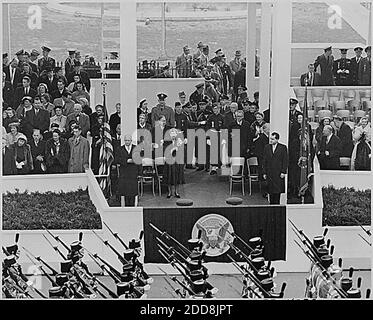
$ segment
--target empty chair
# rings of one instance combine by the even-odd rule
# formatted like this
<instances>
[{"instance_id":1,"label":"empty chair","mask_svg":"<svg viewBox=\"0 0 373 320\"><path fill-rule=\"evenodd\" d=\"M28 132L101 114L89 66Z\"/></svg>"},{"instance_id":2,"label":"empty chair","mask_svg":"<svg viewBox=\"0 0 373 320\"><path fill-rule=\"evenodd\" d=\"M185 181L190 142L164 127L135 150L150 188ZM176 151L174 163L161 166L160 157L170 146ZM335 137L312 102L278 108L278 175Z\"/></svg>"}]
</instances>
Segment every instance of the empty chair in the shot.
<instances>
[{"instance_id":1,"label":"empty chair","mask_svg":"<svg viewBox=\"0 0 373 320\"><path fill-rule=\"evenodd\" d=\"M334 101L332 105L333 105L333 109L335 109L332 111L336 112L338 110L342 110L346 108L346 106L345 101L340 101L341 100L337 101Z\"/></svg>"},{"instance_id":2,"label":"empty chair","mask_svg":"<svg viewBox=\"0 0 373 320\"><path fill-rule=\"evenodd\" d=\"M364 110L356 110L354 113L354 118L356 123L358 123L362 117L365 117L366 113Z\"/></svg>"},{"instance_id":3,"label":"empty chair","mask_svg":"<svg viewBox=\"0 0 373 320\"><path fill-rule=\"evenodd\" d=\"M244 196L244 172L245 158L243 157L231 157L230 162L231 166L230 167L230 174L229 178L230 190L230 195L232 194L232 190L233 184L241 184L242 189L242 193Z\"/></svg>"},{"instance_id":4,"label":"empty chair","mask_svg":"<svg viewBox=\"0 0 373 320\"><path fill-rule=\"evenodd\" d=\"M340 117L345 121L349 121L350 119L350 111L348 110L338 110L336 113L336 115Z\"/></svg>"},{"instance_id":5,"label":"empty chair","mask_svg":"<svg viewBox=\"0 0 373 320\"><path fill-rule=\"evenodd\" d=\"M325 95L326 91L324 89L314 88L312 89L311 90L311 94L314 102L316 102L318 100L323 100L325 99Z\"/></svg>"},{"instance_id":6,"label":"empty chair","mask_svg":"<svg viewBox=\"0 0 373 320\"><path fill-rule=\"evenodd\" d=\"M258 182L260 191L261 193L261 186L259 178L259 170L258 161L257 157L251 157L247 159L248 176L249 188L249 193L251 196L252 185L251 187L252 182Z\"/></svg>"},{"instance_id":7,"label":"empty chair","mask_svg":"<svg viewBox=\"0 0 373 320\"><path fill-rule=\"evenodd\" d=\"M144 187L144 185L152 185L152 188L153 196L155 196L155 176L154 163L153 159L149 158L145 158L143 159L142 160L142 173L140 177L140 184L141 196L143 195Z\"/></svg>"},{"instance_id":8,"label":"empty chair","mask_svg":"<svg viewBox=\"0 0 373 320\"><path fill-rule=\"evenodd\" d=\"M348 89L350 90L343 90L343 97L346 102L348 102L350 100L354 100L356 94L354 90Z\"/></svg>"},{"instance_id":9,"label":"empty chair","mask_svg":"<svg viewBox=\"0 0 373 320\"><path fill-rule=\"evenodd\" d=\"M327 102L324 100L316 100L318 101L314 101L314 104L315 110L319 110L326 109L327 107Z\"/></svg>"},{"instance_id":10,"label":"empty chair","mask_svg":"<svg viewBox=\"0 0 373 320\"><path fill-rule=\"evenodd\" d=\"M368 101L363 101L363 110L367 112L371 110L371 102L370 100Z\"/></svg>"},{"instance_id":11,"label":"empty chair","mask_svg":"<svg viewBox=\"0 0 373 320\"><path fill-rule=\"evenodd\" d=\"M340 157L340 168L343 170L350 170L351 166L351 158L347 157Z\"/></svg>"},{"instance_id":12,"label":"empty chair","mask_svg":"<svg viewBox=\"0 0 373 320\"><path fill-rule=\"evenodd\" d=\"M360 91L359 92L360 100L363 104L364 101L370 101L371 99L371 90L362 90Z\"/></svg>"},{"instance_id":13,"label":"empty chair","mask_svg":"<svg viewBox=\"0 0 373 320\"><path fill-rule=\"evenodd\" d=\"M337 89L329 89L331 90L327 90L327 92L328 100L329 104L333 104L334 101L340 101L341 99L341 95L342 91Z\"/></svg>"},{"instance_id":14,"label":"empty chair","mask_svg":"<svg viewBox=\"0 0 373 320\"><path fill-rule=\"evenodd\" d=\"M309 121L315 121L315 111L313 110L307 110L308 116Z\"/></svg>"},{"instance_id":15,"label":"empty chair","mask_svg":"<svg viewBox=\"0 0 373 320\"><path fill-rule=\"evenodd\" d=\"M331 119L332 117L332 111L328 110L319 110L318 113L318 121L320 121L325 118L328 117Z\"/></svg>"},{"instance_id":16,"label":"empty chair","mask_svg":"<svg viewBox=\"0 0 373 320\"><path fill-rule=\"evenodd\" d=\"M161 197L161 185L163 181L163 173L165 161L165 158L163 157L158 157L154 159L155 173L158 184L159 197L160 195Z\"/></svg>"},{"instance_id":17,"label":"empty chair","mask_svg":"<svg viewBox=\"0 0 373 320\"><path fill-rule=\"evenodd\" d=\"M361 106L360 100L350 100L347 102L347 106L350 111L353 112L356 110L358 110L362 107Z\"/></svg>"}]
</instances>

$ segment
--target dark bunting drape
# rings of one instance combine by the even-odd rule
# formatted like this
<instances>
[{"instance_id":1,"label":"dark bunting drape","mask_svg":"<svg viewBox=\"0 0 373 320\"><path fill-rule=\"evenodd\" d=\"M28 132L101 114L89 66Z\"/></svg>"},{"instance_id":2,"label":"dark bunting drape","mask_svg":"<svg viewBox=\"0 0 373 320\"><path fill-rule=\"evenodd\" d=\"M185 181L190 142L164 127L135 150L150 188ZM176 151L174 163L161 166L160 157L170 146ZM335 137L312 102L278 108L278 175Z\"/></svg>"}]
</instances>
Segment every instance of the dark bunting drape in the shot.
<instances>
[{"instance_id":1,"label":"dark bunting drape","mask_svg":"<svg viewBox=\"0 0 373 320\"><path fill-rule=\"evenodd\" d=\"M240 207L198 208L189 207L161 208L144 208L143 211L145 242L145 262L150 263L166 263L165 259L157 252L156 237L160 235L148 225L151 222L162 231L165 231L186 246L188 241L192 236L192 231L193 227L198 220L205 215L213 213L223 216L229 220L233 226L234 232L246 241L252 237L258 236L261 229L263 230L263 238L265 249L265 258L272 261L279 260L285 260L286 254L286 206L250 206L244 207ZM206 262L230 262L225 253L216 257L206 257ZM233 243L243 250L244 248L237 239ZM239 261L240 261L231 248L228 252ZM169 240L164 242L171 243Z\"/></svg>"}]
</instances>

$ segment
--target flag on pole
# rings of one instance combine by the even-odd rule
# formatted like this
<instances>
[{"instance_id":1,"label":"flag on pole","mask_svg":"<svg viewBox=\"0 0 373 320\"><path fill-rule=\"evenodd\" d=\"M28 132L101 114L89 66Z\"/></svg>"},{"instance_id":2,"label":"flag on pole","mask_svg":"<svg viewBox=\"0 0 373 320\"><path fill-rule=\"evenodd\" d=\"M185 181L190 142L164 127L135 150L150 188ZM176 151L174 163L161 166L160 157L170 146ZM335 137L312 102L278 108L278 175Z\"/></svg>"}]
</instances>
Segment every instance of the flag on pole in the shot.
<instances>
[{"instance_id":1,"label":"flag on pole","mask_svg":"<svg viewBox=\"0 0 373 320\"><path fill-rule=\"evenodd\" d=\"M308 119L307 91L307 83L305 89L305 94L302 112L303 116L300 137L300 146L299 159L298 164L301 169L300 178L299 196L304 196L308 188L309 184L309 179L312 175L311 151L309 126Z\"/></svg>"},{"instance_id":2,"label":"flag on pole","mask_svg":"<svg viewBox=\"0 0 373 320\"><path fill-rule=\"evenodd\" d=\"M104 175L107 177L99 177L99 184L105 196L111 196L111 186L110 171L114 158L113 150L112 139L110 132L110 127L108 121L108 115L106 105L106 90L105 92L106 83L104 82L102 83L103 91L103 102L104 120L102 128L102 138L101 136L102 141L100 150L99 161L100 166L99 167L99 175Z\"/></svg>"}]
</instances>

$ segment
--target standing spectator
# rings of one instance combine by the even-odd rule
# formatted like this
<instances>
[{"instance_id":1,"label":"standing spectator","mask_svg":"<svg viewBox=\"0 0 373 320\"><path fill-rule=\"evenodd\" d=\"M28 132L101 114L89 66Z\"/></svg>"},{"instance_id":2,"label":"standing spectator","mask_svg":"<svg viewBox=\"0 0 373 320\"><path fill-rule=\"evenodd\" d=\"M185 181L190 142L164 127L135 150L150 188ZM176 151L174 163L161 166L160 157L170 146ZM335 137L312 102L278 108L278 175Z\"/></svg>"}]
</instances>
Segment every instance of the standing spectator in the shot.
<instances>
[{"instance_id":1,"label":"standing spectator","mask_svg":"<svg viewBox=\"0 0 373 320\"><path fill-rule=\"evenodd\" d=\"M235 58L231 61L230 61L229 65L232 72L232 74L234 77L236 73L242 69L242 65L241 52L242 51L238 50L235 53Z\"/></svg>"},{"instance_id":2,"label":"standing spectator","mask_svg":"<svg viewBox=\"0 0 373 320\"><path fill-rule=\"evenodd\" d=\"M96 134L97 132L97 127L99 127L99 123L98 118L102 116L102 117L104 116L104 112L103 108L105 108L101 105L99 104L95 106L95 112L94 112L89 115L90 123L90 130L92 135L92 130L96 130Z\"/></svg>"},{"instance_id":3,"label":"standing spectator","mask_svg":"<svg viewBox=\"0 0 373 320\"><path fill-rule=\"evenodd\" d=\"M81 135L82 131L81 127L78 125L73 128L73 132L74 136L69 139L68 141L70 148L70 157L68 167L68 172L73 173L84 173L89 167L89 156L90 148L88 140Z\"/></svg>"},{"instance_id":4,"label":"standing spectator","mask_svg":"<svg viewBox=\"0 0 373 320\"><path fill-rule=\"evenodd\" d=\"M269 137L270 127L268 123L264 123L262 127L263 130L260 133L258 137L253 143L253 154L256 158L257 156L258 168L259 182L261 187L264 181L263 175L264 169L263 164L264 166L264 150L265 146L269 144ZM266 192L265 192L262 187L263 193L263 197L266 197Z\"/></svg>"},{"instance_id":5,"label":"standing spectator","mask_svg":"<svg viewBox=\"0 0 373 320\"><path fill-rule=\"evenodd\" d=\"M257 139L258 139L260 135L263 131L263 127L266 122L264 121L264 117L263 113L259 112L256 112L255 115L255 119L256 119L250 126L250 136L252 140L248 142L251 144Z\"/></svg>"},{"instance_id":6,"label":"standing spectator","mask_svg":"<svg viewBox=\"0 0 373 320\"><path fill-rule=\"evenodd\" d=\"M31 154L32 156L34 168L32 172L32 173L37 174L41 174L45 172L46 171L45 156L45 152L46 142L43 140L39 129L34 129L33 131L32 138L30 141Z\"/></svg>"},{"instance_id":7,"label":"standing spectator","mask_svg":"<svg viewBox=\"0 0 373 320\"><path fill-rule=\"evenodd\" d=\"M238 71L234 73L233 90L233 95L234 93L235 101L238 97L238 90L239 86L246 87L246 62L244 61L241 62L241 67Z\"/></svg>"},{"instance_id":8,"label":"standing spectator","mask_svg":"<svg viewBox=\"0 0 373 320\"><path fill-rule=\"evenodd\" d=\"M27 76L30 77L31 81L30 84L31 88L36 89L38 84L38 75L34 72L32 70L29 64L25 62L25 63L22 64L22 68L21 77Z\"/></svg>"},{"instance_id":9,"label":"standing spectator","mask_svg":"<svg viewBox=\"0 0 373 320\"><path fill-rule=\"evenodd\" d=\"M361 117L359 124L355 128L353 132L353 137L355 144L352 154L351 159L351 170L355 170L370 171L371 165L370 166L371 158L371 125L368 121L368 117Z\"/></svg>"},{"instance_id":10,"label":"standing spectator","mask_svg":"<svg viewBox=\"0 0 373 320\"><path fill-rule=\"evenodd\" d=\"M352 85L357 86L361 81L361 79L359 77L359 68L361 63L362 57L361 57L363 50L363 48L359 46L354 48L355 55L356 56L351 59L351 79Z\"/></svg>"},{"instance_id":11,"label":"standing spectator","mask_svg":"<svg viewBox=\"0 0 373 320\"><path fill-rule=\"evenodd\" d=\"M252 140L250 131L250 127L247 121L244 120L244 114L243 110L236 110L235 113L235 121L229 125L228 129L229 131L229 146L228 144L229 152L229 156L234 157L238 157L236 156L247 158L250 150L249 151L250 144L250 140ZM239 131L239 137L240 145L239 155L233 153L232 147L234 143L233 140L237 141L238 139L236 131L238 129Z\"/></svg>"},{"instance_id":12,"label":"standing spectator","mask_svg":"<svg viewBox=\"0 0 373 320\"><path fill-rule=\"evenodd\" d=\"M218 63L222 77L222 82L223 84L222 89L222 93L226 95L232 91L233 89L233 77L232 72L230 67L226 62L226 57L227 56L223 55Z\"/></svg>"},{"instance_id":13,"label":"standing spectator","mask_svg":"<svg viewBox=\"0 0 373 320\"><path fill-rule=\"evenodd\" d=\"M353 147L352 131L349 125L346 124L341 117L337 116L334 116L333 119L334 119L334 123L337 129L337 134L336 134L341 141L342 147L341 153L340 157L346 157L351 158Z\"/></svg>"},{"instance_id":14,"label":"standing spectator","mask_svg":"<svg viewBox=\"0 0 373 320\"><path fill-rule=\"evenodd\" d=\"M92 139L91 146L91 166L92 170L95 175L98 175L100 162L99 161L100 149L102 145L103 139L103 128L104 116L105 115L101 114L96 117L93 127L92 125L91 128L91 135Z\"/></svg>"},{"instance_id":15,"label":"standing spectator","mask_svg":"<svg viewBox=\"0 0 373 320\"><path fill-rule=\"evenodd\" d=\"M33 71L39 76L40 72L38 66L38 56L41 54L36 49L32 49L28 63L29 63Z\"/></svg>"},{"instance_id":16,"label":"standing spectator","mask_svg":"<svg viewBox=\"0 0 373 320\"><path fill-rule=\"evenodd\" d=\"M358 84L362 86L370 86L371 84L371 46L369 46L364 49L367 55L367 56L361 60L361 62L359 66L358 75L359 82Z\"/></svg>"},{"instance_id":17,"label":"standing spectator","mask_svg":"<svg viewBox=\"0 0 373 320\"><path fill-rule=\"evenodd\" d=\"M334 61L333 70L334 75L335 79L335 84L338 86L343 86L352 85L351 76L351 60L347 58L347 53L348 49L340 49L341 54L341 58Z\"/></svg>"},{"instance_id":18,"label":"standing spectator","mask_svg":"<svg viewBox=\"0 0 373 320\"><path fill-rule=\"evenodd\" d=\"M36 96L34 100L33 107L31 110L25 112L25 116L22 122L22 128L25 135L31 139L32 135L33 129L39 129L42 134L49 131L50 119L49 112L41 108L42 104L39 96Z\"/></svg>"},{"instance_id":19,"label":"standing spectator","mask_svg":"<svg viewBox=\"0 0 373 320\"><path fill-rule=\"evenodd\" d=\"M327 117L325 117L320 120L319 125L316 129L315 134L315 139L317 144L316 145L316 153L320 148L323 135L323 130L324 126L329 125L330 125L331 121L331 118Z\"/></svg>"},{"instance_id":20,"label":"standing spectator","mask_svg":"<svg viewBox=\"0 0 373 320\"><path fill-rule=\"evenodd\" d=\"M58 78L56 83L57 89L51 92L51 100L54 101L54 99L59 98L61 98L66 89L65 86L64 80L60 78Z\"/></svg>"},{"instance_id":21,"label":"standing spectator","mask_svg":"<svg viewBox=\"0 0 373 320\"><path fill-rule=\"evenodd\" d=\"M319 86L320 84L320 74L316 72L315 71L315 67L313 63L312 63L308 65L308 72L301 75L300 82L301 86L305 86L307 80L307 86Z\"/></svg>"},{"instance_id":22,"label":"standing spectator","mask_svg":"<svg viewBox=\"0 0 373 320\"><path fill-rule=\"evenodd\" d=\"M116 129L119 123L120 125L121 121L121 103L117 102L119 103L116 103L115 108L116 112L110 115L109 121L109 125L111 130L112 137L113 136L116 134Z\"/></svg>"},{"instance_id":23,"label":"standing spectator","mask_svg":"<svg viewBox=\"0 0 373 320\"><path fill-rule=\"evenodd\" d=\"M62 106L58 105L54 107L55 115L50 118L50 127L51 129L51 125L54 123L58 124L58 128L62 134L65 131L67 118L64 114L63 116Z\"/></svg>"},{"instance_id":24,"label":"standing spectator","mask_svg":"<svg viewBox=\"0 0 373 320\"><path fill-rule=\"evenodd\" d=\"M250 124L250 127L252 123L256 121L256 117L255 115L257 111L258 113L258 109L255 104L251 103L249 100L245 100L243 104L244 115L244 119Z\"/></svg>"},{"instance_id":25,"label":"standing spectator","mask_svg":"<svg viewBox=\"0 0 373 320\"><path fill-rule=\"evenodd\" d=\"M45 72L49 72L46 70L54 69L56 65L55 59L54 59L51 57L49 57L49 54L51 50L49 47L43 46L41 48L43 57L38 60L38 67L40 75L41 77Z\"/></svg>"},{"instance_id":26,"label":"standing spectator","mask_svg":"<svg viewBox=\"0 0 373 320\"><path fill-rule=\"evenodd\" d=\"M22 82L21 70L18 67L19 61L17 58L13 58L10 64L6 67L3 70L6 75L6 81L8 81L10 82L12 86L14 91L15 91L18 85L18 84ZM15 106L16 107L19 105Z\"/></svg>"},{"instance_id":27,"label":"standing spectator","mask_svg":"<svg viewBox=\"0 0 373 320\"><path fill-rule=\"evenodd\" d=\"M228 95L223 94L223 95L220 96L220 113L224 116L225 113L229 111L229 107L231 103L231 101Z\"/></svg>"},{"instance_id":28,"label":"standing spectator","mask_svg":"<svg viewBox=\"0 0 373 320\"><path fill-rule=\"evenodd\" d=\"M75 104L74 107L74 113L70 114L67 116L66 125L66 131L70 130L69 129L70 123L71 121L75 121L79 126L80 127L82 132L81 133L84 138L86 138L87 134L90 129L90 121L89 116L85 115L87 114L82 113L82 106L79 104Z\"/></svg>"},{"instance_id":29,"label":"standing spectator","mask_svg":"<svg viewBox=\"0 0 373 320\"><path fill-rule=\"evenodd\" d=\"M39 83L41 82L46 84L48 88L48 92L50 93L55 91L56 89L57 91L57 82L58 78L55 76L54 72L54 68L50 67L46 67L45 66L43 75L41 75L39 79Z\"/></svg>"},{"instance_id":30,"label":"standing spectator","mask_svg":"<svg viewBox=\"0 0 373 320\"><path fill-rule=\"evenodd\" d=\"M30 83L31 85L31 80L29 76L24 76L22 79L22 87L18 87L15 91L14 103L14 107L17 108L20 104L23 98L23 97L27 96L33 98L36 96L36 90L32 88L31 89Z\"/></svg>"},{"instance_id":31,"label":"standing spectator","mask_svg":"<svg viewBox=\"0 0 373 320\"><path fill-rule=\"evenodd\" d=\"M182 132L184 138L187 138L188 120L186 116L182 111L182 107L180 102L175 102L175 128Z\"/></svg>"},{"instance_id":32,"label":"standing spectator","mask_svg":"<svg viewBox=\"0 0 373 320\"><path fill-rule=\"evenodd\" d=\"M83 70L82 69L81 63L79 61L75 61L74 67L74 71L70 76L70 80L68 76L67 78L69 82L73 82L72 78L73 78L74 75L79 75L82 83L83 83L88 93L89 91L90 93L91 84L89 76L87 72Z\"/></svg>"},{"instance_id":33,"label":"standing spectator","mask_svg":"<svg viewBox=\"0 0 373 320\"><path fill-rule=\"evenodd\" d=\"M12 107L13 105L14 91L13 87L9 81L6 81L6 75L3 71L2 80L2 95L4 103Z\"/></svg>"},{"instance_id":34,"label":"standing spectator","mask_svg":"<svg viewBox=\"0 0 373 320\"><path fill-rule=\"evenodd\" d=\"M302 114L301 112L296 109L297 103L298 105L298 100L294 98L290 98L289 103L289 129L293 124L297 123L298 115Z\"/></svg>"},{"instance_id":35,"label":"standing spectator","mask_svg":"<svg viewBox=\"0 0 373 320\"><path fill-rule=\"evenodd\" d=\"M200 83L195 86L196 88L196 89L190 96L189 101L191 105L197 105L198 107L199 101L200 103L203 99L204 93L203 95L204 89L204 83Z\"/></svg>"},{"instance_id":36,"label":"standing spectator","mask_svg":"<svg viewBox=\"0 0 373 320\"><path fill-rule=\"evenodd\" d=\"M131 135L126 134L124 138L124 144L119 150L116 161L120 166L119 180L118 183L117 196L125 196L125 206L135 206L135 198L138 194L137 178L140 172L140 166L135 164L133 158L134 145L132 143L132 139Z\"/></svg>"},{"instance_id":37,"label":"standing spectator","mask_svg":"<svg viewBox=\"0 0 373 320\"><path fill-rule=\"evenodd\" d=\"M55 129L52 134L52 138L46 142L46 157L47 173L68 173L68 164L70 156L70 149L69 144L66 140L61 137L61 132L57 129Z\"/></svg>"},{"instance_id":38,"label":"standing spectator","mask_svg":"<svg viewBox=\"0 0 373 320\"><path fill-rule=\"evenodd\" d=\"M320 73L321 77L320 82L320 86L333 86L334 84L333 70L334 58L332 54L332 48L331 46L329 47L324 49L324 54L321 55L317 57L314 64L315 69L316 71L319 65L320 67Z\"/></svg>"},{"instance_id":39,"label":"standing spectator","mask_svg":"<svg viewBox=\"0 0 373 320\"><path fill-rule=\"evenodd\" d=\"M11 162L10 167L10 174L15 175L24 175L30 173L34 169L30 146L27 143L27 139L25 135L21 134L18 137L17 142L9 146L8 151L9 149L9 158Z\"/></svg>"},{"instance_id":40,"label":"standing spectator","mask_svg":"<svg viewBox=\"0 0 373 320\"><path fill-rule=\"evenodd\" d=\"M72 94L72 99L76 102L77 102L79 98L84 98L88 100L89 103L90 101L90 96L88 92L86 91L85 90L83 82L78 82L76 85L77 89Z\"/></svg>"},{"instance_id":41,"label":"standing spectator","mask_svg":"<svg viewBox=\"0 0 373 320\"><path fill-rule=\"evenodd\" d=\"M199 62L200 57L202 54L202 50L204 46L202 41L199 41L197 45L197 50L193 55L193 60L198 60Z\"/></svg>"},{"instance_id":42,"label":"standing spectator","mask_svg":"<svg viewBox=\"0 0 373 320\"><path fill-rule=\"evenodd\" d=\"M72 49L69 49L68 51L69 57L66 59L64 64L65 68L65 73L66 77L70 77L68 76L73 72L74 68L74 64L75 54L76 50Z\"/></svg>"},{"instance_id":43,"label":"standing spectator","mask_svg":"<svg viewBox=\"0 0 373 320\"><path fill-rule=\"evenodd\" d=\"M167 95L163 93L160 93L157 95L158 99L158 104L154 107L152 108L151 113L152 124L153 128L155 126L155 122L159 120L162 115L165 116L166 120L166 125L170 127L174 127L175 123L175 119L174 110L165 103L165 99L167 98Z\"/></svg>"},{"instance_id":44,"label":"standing spectator","mask_svg":"<svg viewBox=\"0 0 373 320\"><path fill-rule=\"evenodd\" d=\"M288 165L288 154L286 146L278 142L280 137L277 132L273 132L270 136L269 140L269 144L264 147L263 160L263 170L264 168L263 176L267 183L267 189L269 196L270 204L280 204L280 194L285 192L285 179L287 171Z\"/></svg>"},{"instance_id":45,"label":"standing spectator","mask_svg":"<svg viewBox=\"0 0 373 320\"><path fill-rule=\"evenodd\" d=\"M340 170L340 158L342 150L342 145L341 141L337 136L333 134L333 129L331 125L325 125L323 129L323 138L322 138L319 150L317 154L320 165L320 170Z\"/></svg>"},{"instance_id":46,"label":"standing spectator","mask_svg":"<svg viewBox=\"0 0 373 320\"><path fill-rule=\"evenodd\" d=\"M232 102L231 101L229 110L224 114L224 128L229 128L231 124L235 122L235 113L238 109L238 105L236 102Z\"/></svg>"},{"instance_id":47,"label":"standing spectator","mask_svg":"<svg viewBox=\"0 0 373 320\"><path fill-rule=\"evenodd\" d=\"M189 78L191 74L192 68L192 56L190 53L190 48L186 44L183 48L183 54L177 57L176 62L175 64L177 73L179 78Z\"/></svg>"},{"instance_id":48,"label":"standing spectator","mask_svg":"<svg viewBox=\"0 0 373 320\"><path fill-rule=\"evenodd\" d=\"M148 103L146 99L142 99L139 104L139 106L137 109L137 122L139 122L139 118L141 114L144 114L146 117L146 122L150 124L151 126L152 122L151 113L148 109Z\"/></svg>"}]
</instances>

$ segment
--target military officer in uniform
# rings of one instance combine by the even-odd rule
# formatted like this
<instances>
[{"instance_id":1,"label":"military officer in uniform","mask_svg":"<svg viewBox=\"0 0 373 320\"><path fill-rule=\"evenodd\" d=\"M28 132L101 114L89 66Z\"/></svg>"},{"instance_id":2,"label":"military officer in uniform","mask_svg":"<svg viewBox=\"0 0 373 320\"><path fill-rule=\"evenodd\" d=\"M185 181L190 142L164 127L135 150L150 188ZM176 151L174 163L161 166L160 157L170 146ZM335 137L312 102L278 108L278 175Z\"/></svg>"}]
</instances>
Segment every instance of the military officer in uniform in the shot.
<instances>
[{"instance_id":1,"label":"military officer in uniform","mask_svg":"<svg viewBox=\"0 0 373 320\"><path fill-rule=\"evenodd\" d=\"M65 76L68 77L74 70L74 63L76 50L72 49L70 49L69 51L68 49L69 56L65 61Z\"/></svg>"},{"instance_id":2,"label":"military officer in uniform","mask_svg":"<svg viewBox=\"0 0 373 320\"><path fill-rule=\"evenodd\" d=\"M321 76L320 83L321 86L333 86L334 84L333 69L334 58L332 54L332 48L331 46L329 47L324 49L324 54L321 55L317 57L314 64L315 69L316 71L319 65L320 67L320 72Z\"/></svg>"},{"instance_id":3,"label":"military officer in uniform","mask_svg":"<svg viewBox=\"0 0 373 320\"><path fill-rule=\"evenodd\" d=\"M359 66L358 75L359 82L358 85L365 86L370 86L371 84L371 46L366 46L365 51L367 55L365 58L363 58Z\"/></svg>"},{"instance_id":4,"label":"military officer in uniform","mask_svg":"<svg viewBox=\"0 0 373 320\"><path fill-rule=\"evenodd\" d=\"M358 75L359 68L361 61L363 58L361 57L363 50L363 48L359 46L354 48L355 56L356 57L351 58L351 63L350 67L351 75L350 73L351 79L351 84L355 86L357 86L359 83L359 73Z\"/></svg>"},{"instance_id":5,"label":"military officer in uniform","mask_svg":"<svg viewBox=\"0 0 373 320\"><path fill-rule=\"evenodd\" d=\"M201 102L203 98L204 94L203 95L204 89L204 83L200 83L195 86L196 88L196 89L190 96L189 101L191 105L192 105L196 104L198 107L199 102Z\"/></svg>"},{"instance_id":6,"label":"military officer in uniform","mask_svg":"<svg viewBox=\"0 0 373 320\"><path fill-rule=\"evenodd\" d=\"M335 79L335 84L338 86L343 86L352 85L351 74L351 60L347 58L347 53L348 49L340 49L341 54L341 58L334 61L333 67L333 71Z\"/></svg>"},{"instance_id":7,"label":"military officer in uniform","mask_svg":"<svg viewBox=\"0 0 373 320\"><path fill-rule=\"evenodd\" d=\"M52 69L53 69L56 67L56 63L54 58L48 56L51 50L49 47L43 46L41 47L42 51L43 57L38 60L38 66L40 74L40 76L44 75L45 71L47 68L48 67Z\"/></svg>"}]
</instances>

